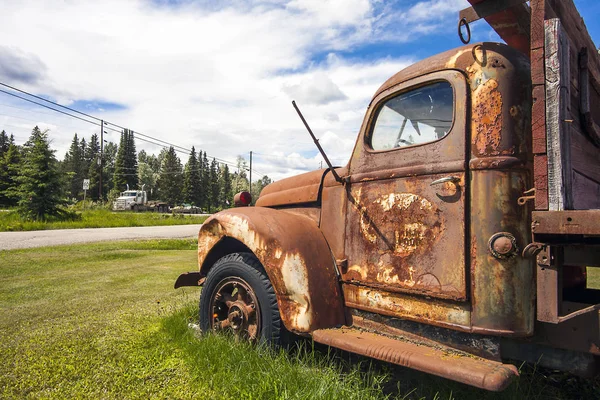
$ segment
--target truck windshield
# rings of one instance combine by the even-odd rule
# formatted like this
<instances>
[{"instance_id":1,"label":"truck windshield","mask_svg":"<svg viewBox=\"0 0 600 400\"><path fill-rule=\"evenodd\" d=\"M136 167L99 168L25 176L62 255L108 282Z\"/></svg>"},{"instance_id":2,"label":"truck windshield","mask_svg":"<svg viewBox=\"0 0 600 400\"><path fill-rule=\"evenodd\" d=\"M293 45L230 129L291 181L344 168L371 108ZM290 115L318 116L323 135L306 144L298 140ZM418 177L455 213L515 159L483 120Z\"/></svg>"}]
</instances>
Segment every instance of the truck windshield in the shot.
<instances>
[{"instance_id":1,"label":"truck windshield","mask_svg":"<svg viewBox=\"0 0 600 400\"><path fill-rule=\"evenodd\" d=\"M374 150L384 150L426 143L438 140L446 136L452 127L453 117L453 89L449 82L441 81L414 89L400 94L387 100L379 110L376 117L376 122L371 137L371 145Z\"/></svg>"},{"instance_id":2,"label":"truck windshield","mask_svg":"<svg viewBox=\"0 0 600 400\"><path fill-rule=\"evenodd\" d=\"M128 197L135 197L137 193L138 192L132 191L128 192L123 192L123 194L121 195Z\"/></svg>"}]
</instances>

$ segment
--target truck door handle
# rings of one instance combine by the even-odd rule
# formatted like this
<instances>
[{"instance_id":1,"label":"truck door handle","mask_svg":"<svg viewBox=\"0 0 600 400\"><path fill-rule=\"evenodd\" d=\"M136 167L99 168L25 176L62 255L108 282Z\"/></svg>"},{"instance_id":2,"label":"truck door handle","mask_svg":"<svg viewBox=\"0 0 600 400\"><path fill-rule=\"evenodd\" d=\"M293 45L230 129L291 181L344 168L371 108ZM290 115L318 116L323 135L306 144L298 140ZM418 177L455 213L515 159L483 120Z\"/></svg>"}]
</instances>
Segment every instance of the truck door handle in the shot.
<instances>
[{"instance_id":1,"label":"truck door handle","mask_svg":"<svg viewBox=\"0 0 600 400\"><path fill-rule=\"evenodd\" d=\"M455 176L448 176L436 180L431 183L430 186L432 186L448 182L452 182L455 183L460 182L460 178Z\"/></svg>"}]
</instances>

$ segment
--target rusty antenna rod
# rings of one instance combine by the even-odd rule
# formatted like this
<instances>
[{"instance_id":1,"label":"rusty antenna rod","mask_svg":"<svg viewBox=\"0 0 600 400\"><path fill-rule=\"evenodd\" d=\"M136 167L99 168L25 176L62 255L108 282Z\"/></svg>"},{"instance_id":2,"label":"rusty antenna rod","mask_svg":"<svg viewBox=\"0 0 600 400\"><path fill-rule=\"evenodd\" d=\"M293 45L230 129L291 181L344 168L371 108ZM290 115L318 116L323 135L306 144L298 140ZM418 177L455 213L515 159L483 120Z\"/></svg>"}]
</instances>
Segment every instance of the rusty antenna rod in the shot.
<instances>
[{"instance_id":1,"label":"rusty antenna rod","mask_svg":"<svg viewBox=\"0 0 600 400\"><path fill-rule=\"evenodd\" d=\"M337 182L344 183L342 178L338 175L333 166L326 155L318 140L313 133L295 102L296 101L292 101L292 104L305 126L317 147L328 166Z\"/></svg>"}]
</instances>

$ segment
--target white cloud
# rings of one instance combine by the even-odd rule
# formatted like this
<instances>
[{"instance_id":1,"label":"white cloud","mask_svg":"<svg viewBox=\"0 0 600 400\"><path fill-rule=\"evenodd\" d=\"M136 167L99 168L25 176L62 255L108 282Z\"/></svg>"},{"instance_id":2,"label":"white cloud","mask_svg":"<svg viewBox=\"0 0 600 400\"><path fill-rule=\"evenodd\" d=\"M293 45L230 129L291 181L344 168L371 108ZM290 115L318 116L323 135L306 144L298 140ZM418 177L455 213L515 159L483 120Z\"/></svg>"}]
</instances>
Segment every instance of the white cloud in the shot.
<instances>
[{"instance_id":1,"label":"white cloud","mask_svg":"<svg viewBox=\"0 0 600 400\"><path fill-rule=\"evenodd\" d=\"M282 3L270 1L248 2L232 1L221 3L185 1L175 7L144 1L100 1L55 2L25 0L3 3L0 30L0 58L7 47L20 63L18 68L31 78L18 80L12 73L3 73L2 79L35 93L49 95L68 105L76 100L89 99L125 104L128 109L91 113L107 120L188 148L194 146L213 156L234 161L237 154L247 155L250 150L267 155L256 160L256 169L276 179L301 171L317 168L322 160L290 103L295 98L330 157L340 164L349 158L367 105L373 93L387 78L413 61L412 56L354 60L337 56L336 51L384 40L407 41L427 32L422 27L439 22L439 14L457 11L465 1L426 1L404 10L382 7L379 1L355 0L336 1L296 0ZM53 125L50 135L60 158L68 147L74 133L88 137L99 128L60 115L50 116L7 108L3 104L28 108L5 97L0 97L0 114L26 118ZM7 116L0 118L0 128L14 126L15 136L26 136L32 125ZM140 141L136 147L157 154L161 149ZM410 16L411 24L399 24L399 14ZM314 54L329 54L323 61L313 61ZM107 140L118 141L119 134L108 132Z\"/></svg>"}]
</instances>

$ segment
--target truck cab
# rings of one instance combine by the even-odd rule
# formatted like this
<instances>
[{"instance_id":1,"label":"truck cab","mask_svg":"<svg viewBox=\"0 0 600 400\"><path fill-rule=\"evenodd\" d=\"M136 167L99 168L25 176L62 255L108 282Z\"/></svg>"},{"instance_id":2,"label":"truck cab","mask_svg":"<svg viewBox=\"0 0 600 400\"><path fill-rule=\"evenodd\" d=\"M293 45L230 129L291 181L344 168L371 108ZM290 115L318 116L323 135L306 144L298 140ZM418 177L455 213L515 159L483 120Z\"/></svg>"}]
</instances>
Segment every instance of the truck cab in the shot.
<instances>
[{"instance_id":1,"label":"truck cab","mask_svg":"<svg viewBox=\"0 0 600 400\"><path fill-rule=\"evenodd\" d=\"M121 192L120 196L116 199L113 205L113 210L130 210L137 211L137 209L144 206L147 202L147 195L145 191L141 190L126 190L128 191Z\"/></svg>"},{"instance_id":2,"label":"truck cab","mask_svg":"<svg viewBox=\"0 0 600 400\"><path fill-rule=\"evenodd\" d=\"M264 188L254 207L239 207L215 214L200 228L198 247L199 271L181 275L175 286L202 286L199 321L203 330L231 330L251 340L284 342L284 331L306 336L322 343L491 390L503 390L519 372L507 359L528 361L589 376L597 373L600 340L598 310L600 291L585 286L585 267L600 267L600 176L598 144L592 135L552 128L553 101L565 112L572 95L556 99L553 90L539 99L539 63L533 58L535 47L532 37L527 38L528 53L523 51L523 39L514 32L507 44L475 42L424 60L396 73L376 91L368 107L348 165L315 171L276 182ZM553 36L562 20L569 27L563 3L532 1L530 7L519 4L495 12L478 9L478 5L491 2L473 0L471 13L480 11L491 25L508 37L498 12L527 13L533 36L535 17L542 21L542 48L553 58L552 46L560 44L560 34ZM586 171L579 189L552 173L556 157L567 171ZM540 153L538 104L546 103L543 128L546 153ZM552 141L564 142L565 135L578 143L578 154L564 146L553 150ZM552 69L551 60L542 65L542 77L548 76L545 65ZM540 175L540 162L545 162L546 180ZM567 164L576 157L587 166ZM579 85L578 94L591 89ZM551 197L557 191L565 201ZM559 119L570 119L564 112Z\"/></svg>"}]
</instances>

